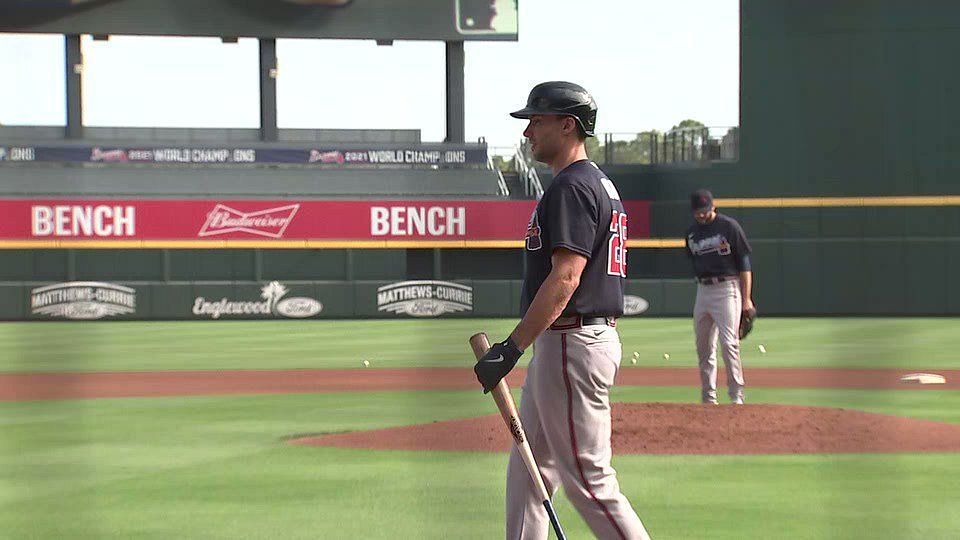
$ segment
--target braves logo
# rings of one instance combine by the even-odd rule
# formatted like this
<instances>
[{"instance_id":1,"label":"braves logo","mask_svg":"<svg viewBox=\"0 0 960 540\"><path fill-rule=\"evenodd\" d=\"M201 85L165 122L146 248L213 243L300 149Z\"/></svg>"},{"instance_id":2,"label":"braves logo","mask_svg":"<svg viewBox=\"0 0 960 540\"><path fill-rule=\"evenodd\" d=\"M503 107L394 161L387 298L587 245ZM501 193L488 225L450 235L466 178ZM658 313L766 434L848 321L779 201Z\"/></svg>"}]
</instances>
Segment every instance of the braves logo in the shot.
<instances>
[{"instance_id":1,"label":"braves logo","mask_svg":"<svg viewBox=\"0 0 960 540\"><path fill-rule=\"evenodd\" d=\"M103 150L99 147L94 147L91 152L90 161L97 162L123 162L128 161L127 151L120 149Z\"/></svg>"},{"instance_id":2,"label":"braves logo","mask_svg":"<svg viewBox=\"0 0 960 540\"><path fill-rule=\"evenodd\" d=\"M525 237L525 245L527 250L532 251L538 250L542 248L541 231L539 224L537 212L535 209L529 222Z\"/></svg>"},{"instance_id":3,"label":"braves logo","mask_svg":"<svg viewBox=\"0 0 960 540\"><path fill-rule=\"evenodd\" d=\"M332 163L343 164L345 161L345 157L343 153L338 151L322 151L314 149L310 151L309 160L308 158L309 163L314 163L318 162L323 163Z\"/></svg>"},{"instance_id":4,"label":"braves logo","mask_svg":"<svg viewBox=\"0 0 960 540\"><path fill-rule=\"evenodd\" d=\"M688 236L687 243L691 252L696 255L705 255L711 253L717 253L723 256L731 254L731 246L728 240L723 235L719 234L699 240L694 240L692 234Z\"/></svg>"}]
</instances>

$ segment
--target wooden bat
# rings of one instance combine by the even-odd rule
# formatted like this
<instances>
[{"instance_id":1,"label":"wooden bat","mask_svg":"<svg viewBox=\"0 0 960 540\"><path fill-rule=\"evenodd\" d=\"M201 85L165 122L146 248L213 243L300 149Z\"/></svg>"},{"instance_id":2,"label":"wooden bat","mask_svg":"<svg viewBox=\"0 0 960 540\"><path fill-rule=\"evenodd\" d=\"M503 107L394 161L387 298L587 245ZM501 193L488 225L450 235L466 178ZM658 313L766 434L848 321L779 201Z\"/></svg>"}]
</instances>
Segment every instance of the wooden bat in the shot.
<instances>
[{"instance_id":1,"label":"wooden bat","mask_svg":"<svg viewBox=\"0 0 960 540\"><path fill-rule=\"evenodd\" d=\"M491 392L494 400L524 462L538 495L546 511L558 539L565 540L566 538L551 502L550 497L543 480L522 426L516 406L505 379L503 378ZM472 336L469 342L478 361L489 349L490 345L486 334L481 332Z\"/></svg>"}]
</instances>

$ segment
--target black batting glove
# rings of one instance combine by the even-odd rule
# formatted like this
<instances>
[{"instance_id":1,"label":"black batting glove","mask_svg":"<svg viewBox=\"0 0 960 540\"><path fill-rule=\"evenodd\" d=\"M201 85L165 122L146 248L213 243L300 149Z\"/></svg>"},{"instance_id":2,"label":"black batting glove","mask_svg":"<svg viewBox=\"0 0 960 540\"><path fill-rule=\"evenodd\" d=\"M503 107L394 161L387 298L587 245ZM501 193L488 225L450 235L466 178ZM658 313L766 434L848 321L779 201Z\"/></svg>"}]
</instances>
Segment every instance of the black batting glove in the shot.
<instances>
[{"instance_id":1,"label":"black batting glove","mask_svg":"<svg viewBox=\"0 0 960 540\"><path fill-rule=\"evenodd\" d=\"M510 337L502 342L494 344L488 351L476 364L474 370L478 380L483 387L484 394L489 393L515 366L523 352L517 346Z\"/></svg>"}]
</instances>

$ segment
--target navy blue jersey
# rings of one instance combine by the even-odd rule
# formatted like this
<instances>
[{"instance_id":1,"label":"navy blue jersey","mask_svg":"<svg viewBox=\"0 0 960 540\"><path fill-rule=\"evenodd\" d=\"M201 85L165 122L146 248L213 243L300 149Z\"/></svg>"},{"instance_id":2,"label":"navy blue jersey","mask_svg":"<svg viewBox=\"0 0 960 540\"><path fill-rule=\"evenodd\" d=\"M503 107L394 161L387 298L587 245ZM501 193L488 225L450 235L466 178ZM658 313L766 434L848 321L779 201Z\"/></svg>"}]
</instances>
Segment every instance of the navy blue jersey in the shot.
<instances>
[{"instance_id":1,"label":"navy blue jersey","mask_svg":"<svg viewBox=\"0 0 960 540\"><path fill-rule=\"evenodd\" d=\"M704 225L695 222L687 231L685 249L693 264L695 274L699 277L711 277L733 275L749 269L747 257L752 251L742 228L736 220L719 213L711 223Z\"/></svg>"},{"instance_id":2,"label":"navy blue jersey","mask_svg":"<svg viewBox=\"0 0 960 540\"><path fill-rule=\"evenodd\" d=\"M588 258L578 287L563 311L561 316L583 315L619 316L623 314L624 281L627 263L627 216L615 186L594 163L588 160L582 160L573 163L557 174L543 195L531 217L525 240L526 272L524 277L521 301L521 313L525 314L540 287L552 269L551 255L555 249L565 248Z\"/></svg>"}]
</instances>

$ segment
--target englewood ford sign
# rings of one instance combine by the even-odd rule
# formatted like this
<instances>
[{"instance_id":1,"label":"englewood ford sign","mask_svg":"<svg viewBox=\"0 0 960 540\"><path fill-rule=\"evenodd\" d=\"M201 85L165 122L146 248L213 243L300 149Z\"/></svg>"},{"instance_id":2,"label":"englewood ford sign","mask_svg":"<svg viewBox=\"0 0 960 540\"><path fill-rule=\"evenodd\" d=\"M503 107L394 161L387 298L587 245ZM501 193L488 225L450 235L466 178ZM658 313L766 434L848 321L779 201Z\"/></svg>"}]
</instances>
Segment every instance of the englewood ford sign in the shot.
<instances>
[{"instance_id":1,"label":"englewood ford sign","mask_svg":"<svg viewBox=\"0 0 960 540\"><path fill-rule=\"evenodd\" d=\"M644 313L649 309L649 302L641 297L633 295L624 295L624 315L627 316L638 315Z\"/></svg>"},{"instance_id":2,"label":"englewood ford sign","mask_svg":"<svg viewBox=\"0 0 960 540\"><path fill-rule=\"evenodd\" d=\"M260 317L308 318L319 314L323 308L322 303L314 298L304 297L284 297L289 291L283 284L277 281L273 281L261 287L261 294L259 299L236 299L224 297L217 299L209 299L203 296L195 297L192 309L192 314L205 318L218 319L231 316Z\"/></svg>"}]
</instances>

